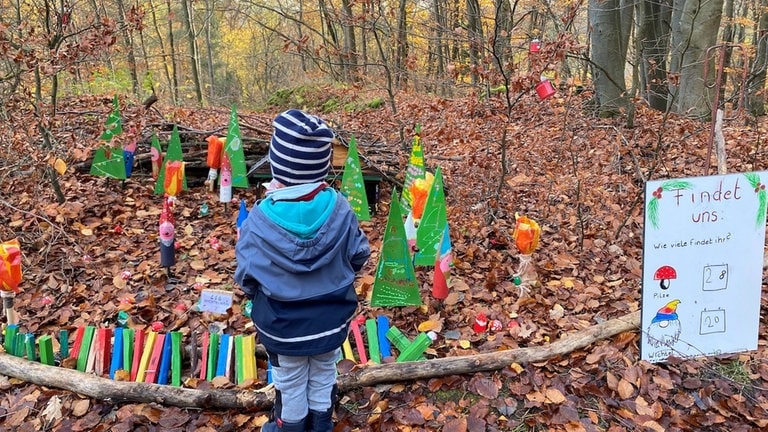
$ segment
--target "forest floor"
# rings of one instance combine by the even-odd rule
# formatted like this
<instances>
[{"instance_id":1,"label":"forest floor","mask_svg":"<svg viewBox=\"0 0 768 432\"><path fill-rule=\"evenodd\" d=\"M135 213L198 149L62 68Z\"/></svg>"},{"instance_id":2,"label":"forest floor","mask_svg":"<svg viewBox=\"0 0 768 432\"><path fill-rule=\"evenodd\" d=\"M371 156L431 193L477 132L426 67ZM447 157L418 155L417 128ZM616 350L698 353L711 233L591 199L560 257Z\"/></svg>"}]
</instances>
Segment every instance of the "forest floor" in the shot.
<instances>
[{"instance_id":1,"label":"forest floor","mask_svg":"<svg viewBox=\"0 0 768 432\"><path fill-rule=\"evenodd\" d=\"M357 283L364 317L383 314L412 339L420 329L432 328L439 336L427 353L427 359L541 346L609 319L621 317L640 308L643 252L644 181L714 174L716 164L706 162L711 124L658 113L638 104L633 128L616 119L597 119L588 112L588 94L570 95L564 90L542 103L531 92L509 108L499 96L446 98L404 93L396 98L397 114L387 105L350 112L340 109L322 114L346 140L355 135L362 155L385 174L372 220L363 224L374 252ZM159 264L157 227L161 204L146 162L150 135L158 132L165 143L170 122L180 126L185 155L205 154L204 135L225 134L230 108L190 109L122 103L126 137L140 130L134 175L124 183L95 177L79 169L98 145L112 96L62 99L56 113L43 119L52 136L52 148L44 150L33 111L23 102L5 104L0 123L0 239L18 238L22 244L24 276L15 304L24 331L44 335L88 325L115 327L119 311L127 311L135 329L161 322L165 329L200 334L214 323L235 335L254 332L241 308L245 299L234 283L237 204L224 205L195 178L189 177L190 189L179 195L176 207L177 260L171 281ZM768 332L762 307L757 350L730 355L651 363L640 360L640 329L597 342L585 348L538 363L518 364L497 371L382 384L345 391L336 410L337 431L435 431L758 430L768 426ZM450 297L442 302L430 297L432 274L427 268L416 271L425 306L375 308L368 305L394 186L400 189L416 124L420 125L427 170L442 169L454 258ZM153 402L117 404L0 376L0 430L107 431L237 431L259 430L269 413L167 407ZM737 118L724 122L729 173L768 169L765 119ZM543 230L534 258L540 283L523 299L512 281L519 259L512 236L516 212L536 220ZM324 88L303 97L301 107L316 113L334 97L340 106L362 105L380 95L352 89ZM242 137L256 147L267 145L273 116L292 102L266 113L239 112ZM234 289L234 305L226 317L195 311L201 288ZM66 203L59 205L44 170L57 156L68 164L59 180ZM474 333L472 325L480 312L504 325L502 331ZM261 190L254 184L249 189L235 189L234 196L253 205ZM199 215L203 202L211 206L209 216ZM265 385L264 367L254 388ZM764 276L761 305L768 301ZM189 382L201 389L212 384Z\"/></svg>"}]
</instances>

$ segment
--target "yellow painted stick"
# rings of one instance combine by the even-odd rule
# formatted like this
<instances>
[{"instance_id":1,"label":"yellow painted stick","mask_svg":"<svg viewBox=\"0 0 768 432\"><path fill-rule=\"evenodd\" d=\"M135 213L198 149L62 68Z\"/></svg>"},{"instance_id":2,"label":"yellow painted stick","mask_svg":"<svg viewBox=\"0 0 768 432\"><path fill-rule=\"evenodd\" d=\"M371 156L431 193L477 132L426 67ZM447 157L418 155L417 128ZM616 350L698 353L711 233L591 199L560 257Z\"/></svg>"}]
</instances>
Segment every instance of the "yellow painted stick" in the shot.
<instances>
[{"instance_id":1,"label":"yellow painted stick","mask_svg":"<svg viewBox=\"0 0 768 432\"><path fill-rule=\"evenodd\" d=\"M136 382L145 382L146 371L150 361L155 341L158 332L150 331L147 336L146 342L143 350L136 377Z\"/></svg>"}]
</instances>

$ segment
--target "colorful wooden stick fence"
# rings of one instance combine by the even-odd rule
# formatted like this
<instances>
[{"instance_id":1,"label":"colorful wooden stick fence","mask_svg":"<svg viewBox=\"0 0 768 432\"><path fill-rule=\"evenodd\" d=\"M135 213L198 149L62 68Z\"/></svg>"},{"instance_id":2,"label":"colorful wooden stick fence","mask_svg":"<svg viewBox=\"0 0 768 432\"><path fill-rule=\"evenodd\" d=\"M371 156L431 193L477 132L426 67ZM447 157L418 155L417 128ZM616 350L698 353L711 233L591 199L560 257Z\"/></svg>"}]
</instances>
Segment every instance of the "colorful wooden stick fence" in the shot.
<instances>
[{"instance_id":1,"label":"colorful wooden stick fence","mask_svg":"<svg viewBox=\"0 0 768 432\"><path fill-rule=\"evenodd\" d=\"M71 345L66 329L59 332L59 358L71 360L78 371L114 378L119 371L125 371L131 381L182 386L182 333L173 331L166 333L151 331L140 331L129 328L97 328L93 326L81 326L76 329ZM237 335L204 333L201 364L200 379L209 380L223 376L237 384L257 379L256 348L255 335ZM3 349L9 354L52 366L56 364L52 335L43 335L36 339L32 333L19 333L19 325L7 325L4 331Z\"/></svg>"},{"instance_id":2,"label":"colorful wooden stick fence","mask_svg":"<svg viewBox=\"0 0 768 432\"><path fill-rule=\"evenodd\" d=\"M124 371L131 381L181 386L182 362L182 333L174 331L165 333L120 327L114 329L91 326L81 326L75 329L73 340L70 345L68 330L61 330L58 335L60 359L70 359L78 371L115 378L119 371ZM357 359L349 338L343 344L344 358L352 361L380 363L393 356L392 345L397 351L396 362L424 360L423 354L433 340L423 331L412 341L396 327L390 325L386 316L367 319L361 316L352 321L351 328ZM238 385L250 380L257 380L256 349L255 335L230 335L204 332L202 336L200 367L197 377L202 380L212 380L217 377L224 377ZM9 354L50 365L56 365L52 335L44 335L35 340L33 333L20 333L18 325L8 325L5 329L3 347ZM271 381L269 368L266 381ZM367 347L364 341L364 335L368 340Z\"/></svg>"}]
</instances>

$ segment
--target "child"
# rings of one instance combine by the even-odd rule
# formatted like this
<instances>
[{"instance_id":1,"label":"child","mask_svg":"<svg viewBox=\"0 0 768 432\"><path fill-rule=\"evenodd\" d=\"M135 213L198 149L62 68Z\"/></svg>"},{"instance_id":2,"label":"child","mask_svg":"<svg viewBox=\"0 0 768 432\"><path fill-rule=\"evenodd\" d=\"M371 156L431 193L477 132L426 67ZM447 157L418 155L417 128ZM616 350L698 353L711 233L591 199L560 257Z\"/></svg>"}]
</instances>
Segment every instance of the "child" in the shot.
<instances>
[{"instance_id":1,"label":"child","mask_svg":"<svg viewBox=\"0 0 768 432\"><path fill-rule=\"evenodd\" d=\"M272 365L272 376L276 391L272 420L263 426L262 431L332 431L332 413L336 379L336 362L358 304L353 284L356 273L363 267L370 255L369 243L345 197L325 182L331 159L331 147L335 134L321 119L298 110L289 110L278 115L273 122L274 130L270 145L269 156L273 179L265 198L254 207L241 227L241 236L236 245L237 266L235 278L252 302L252 319Z\"/></svg>"}]
</instances>

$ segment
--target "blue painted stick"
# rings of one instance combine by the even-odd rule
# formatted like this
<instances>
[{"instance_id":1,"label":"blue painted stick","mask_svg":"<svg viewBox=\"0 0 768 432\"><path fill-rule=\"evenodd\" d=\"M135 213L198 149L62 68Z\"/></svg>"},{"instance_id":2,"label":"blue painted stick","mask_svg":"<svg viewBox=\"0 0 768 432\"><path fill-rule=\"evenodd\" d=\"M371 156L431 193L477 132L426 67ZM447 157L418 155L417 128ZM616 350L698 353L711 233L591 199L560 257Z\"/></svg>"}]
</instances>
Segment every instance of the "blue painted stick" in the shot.
<instances>
[{"instance_id":1,"label":"blue painted stick","mask_svg":"<svg viewBox=\"0 0 768 432\"><path fill-rule=\"evenodd\" d=\"M377 326L379 346L380 353L382 358L384 358L392 356L390 343L386 336L387 332L389 329L389 324L388 317L384 315L379 315L377 318Z\"/></svg>"},{"instance_id":2,"label":"blue painted stick","mask_svg":"<svg viewBox=\"0 0 768 432\"><path fill-rule=\"evenodd\" d=\"M116 327L114 330L114 339L112 348L111 359L109 374L110 378L113 379L116 371L123 368L123 327Z\"/></svg>"}]
</instances>

